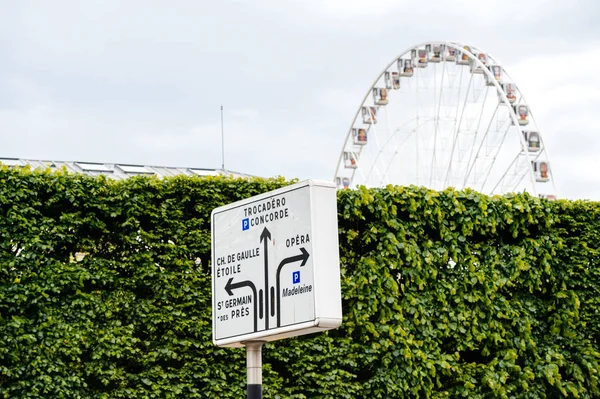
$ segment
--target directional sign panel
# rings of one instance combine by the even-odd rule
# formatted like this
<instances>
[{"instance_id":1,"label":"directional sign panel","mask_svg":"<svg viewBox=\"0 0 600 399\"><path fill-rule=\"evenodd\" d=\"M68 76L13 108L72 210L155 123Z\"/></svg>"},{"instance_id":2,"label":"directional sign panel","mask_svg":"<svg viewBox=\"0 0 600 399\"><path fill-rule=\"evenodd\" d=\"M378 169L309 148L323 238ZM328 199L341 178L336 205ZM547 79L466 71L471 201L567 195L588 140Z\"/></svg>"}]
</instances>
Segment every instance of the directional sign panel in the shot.
<instances>
[{"instance_id":1,"label":"directional sign panel","mask_svg":"<svg viewBox=\"0 0 600 399\"><path fill-rule=\"evenodd\" d=\"M310 180L214 209L212 216L213 342L220 346L242 346L244 341L268 341L335 328L340 325L342 321L339 264L336 192L334 183Z\"/></svg>"}]
</instances>

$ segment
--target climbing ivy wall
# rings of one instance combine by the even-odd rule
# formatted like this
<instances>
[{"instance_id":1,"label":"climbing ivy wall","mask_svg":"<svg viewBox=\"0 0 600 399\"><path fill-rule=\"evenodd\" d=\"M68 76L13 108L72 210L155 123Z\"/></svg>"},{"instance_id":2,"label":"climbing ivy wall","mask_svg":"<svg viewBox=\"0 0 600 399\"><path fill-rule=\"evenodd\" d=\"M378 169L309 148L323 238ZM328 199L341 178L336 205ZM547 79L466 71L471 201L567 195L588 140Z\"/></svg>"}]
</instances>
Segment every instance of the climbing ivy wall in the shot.
<instances>
[{"instance_id":1,"label":"climbing ivy wall","mask_svg":"<svg viewBox=\"0 0 600 399\"><path fill-rule=\"evenodd\" d=\"M490 197L470 191L431 191L420 187L389 187L381 189L344 190L337 195L344 321L338 330L266 344L264 351L264 398L324 398L489 397L510 398L599 397L598 376L600 356L600 203L542 200L524 194ZM133 178L121 181L55 172L0 167L0 398L240 398L245 396L245 350L213 347L211 335L210 212L215 207L290 184L281 178L245 180L217 177Z\"/></svg>"}]
</instances>

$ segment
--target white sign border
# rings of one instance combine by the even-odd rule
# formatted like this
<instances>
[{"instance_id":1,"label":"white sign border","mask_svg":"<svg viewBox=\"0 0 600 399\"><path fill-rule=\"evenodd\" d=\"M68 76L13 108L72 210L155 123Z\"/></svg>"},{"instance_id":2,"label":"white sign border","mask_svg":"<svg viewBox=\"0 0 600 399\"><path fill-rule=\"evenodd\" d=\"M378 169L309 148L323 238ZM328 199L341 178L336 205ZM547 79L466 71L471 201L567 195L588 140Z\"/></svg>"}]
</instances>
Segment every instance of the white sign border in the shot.
<instances>
[{"instance_id":1,"label":"white sign border","mask_svg":"<svg viewBox=\"0 0 600 399\"><path fill-rule=\"evenodd\" d=\"M273 341L285 338L323 331L339 327L342 321L341 296L339 264L339 249L337 223L337 198L334 202L335 206L329 213L333 212L333 215L315 215L315 197L319 195L314 188L324 188L323 192L331 190L328 194L336 196L336 187L333 182L313 180L307 180L288 186L284 187L216 208L211 213L211 283L212 295L211 299L212 313L212 339L214 344L218 346L243 347L245 342L252 341ZM311 229L314 235L312 248L313 254L313 276L315 287L314 299L315 313L315 319L310 321L219 339L215 339L216 323L216 308L214 261L215 257L214 218L215 214L283 194L307 187L310 191ZM318 255L324 251L319 252L315 249L321 246L317 244L320 236L322 241L328 241L324 247L336 245L334 254ZM328 222L333 223L334 231L324 233L318 230L319 226ZM325 270L316 265L320 263L334 265ZM332 302L327 306L320 306L326 296ZM338 286L336 293L330 290L330 285ZM316 279L323 279L331 284L322 283Z\"/></svg>"}]
</instances>

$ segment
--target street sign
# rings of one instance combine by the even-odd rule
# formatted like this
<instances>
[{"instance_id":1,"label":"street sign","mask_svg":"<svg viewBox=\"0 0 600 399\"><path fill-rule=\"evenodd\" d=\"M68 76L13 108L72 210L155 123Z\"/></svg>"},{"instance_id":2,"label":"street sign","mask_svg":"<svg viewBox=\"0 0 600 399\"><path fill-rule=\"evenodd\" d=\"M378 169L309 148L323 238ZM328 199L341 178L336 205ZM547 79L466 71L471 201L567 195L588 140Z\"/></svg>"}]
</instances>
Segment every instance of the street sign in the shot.
<instances>
[{"instance_id":1,"label":"street sign","mask_svg":"<svg viewBox=\"0 0 600 399\"><path fill-rule=\"evenodd\" d=\"M220 346L242 347L246 341L269 341L336 328L340 325L342 320L337 220L336 186L331 182L309 180L214 209L211 215L212 228L213 342Z\"/></svg>"}]
</instances>

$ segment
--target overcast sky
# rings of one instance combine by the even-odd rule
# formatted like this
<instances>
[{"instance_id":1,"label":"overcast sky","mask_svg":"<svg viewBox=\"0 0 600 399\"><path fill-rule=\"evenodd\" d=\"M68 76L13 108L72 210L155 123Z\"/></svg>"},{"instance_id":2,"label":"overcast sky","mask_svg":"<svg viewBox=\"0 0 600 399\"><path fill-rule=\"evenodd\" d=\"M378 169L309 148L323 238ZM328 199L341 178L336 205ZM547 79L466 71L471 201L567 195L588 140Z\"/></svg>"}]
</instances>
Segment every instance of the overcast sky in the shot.
<instances>
[{"instance_id":1,"label":"overcast sky","mask_svg":"<svg viewBox=\"0 0 600 399\"><path fill-rule=\"evenodd\" d=\"M220 105L225 107L225 168L262 176L331 179L350 123L363 96L383 67L408 47L429 40L455 40L471 44L492 54L501 62L527 98L546 143L560 197L600 199L600 1L594 0L546 1L541 0L463 1L340 0L254 0L250 1L162 0L26 1L0 0L0 157L88 161L194 167L219 168L221 164Z\"/></svg>"}]
</instances>

